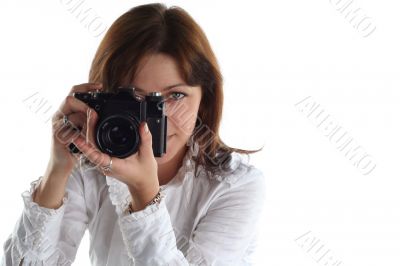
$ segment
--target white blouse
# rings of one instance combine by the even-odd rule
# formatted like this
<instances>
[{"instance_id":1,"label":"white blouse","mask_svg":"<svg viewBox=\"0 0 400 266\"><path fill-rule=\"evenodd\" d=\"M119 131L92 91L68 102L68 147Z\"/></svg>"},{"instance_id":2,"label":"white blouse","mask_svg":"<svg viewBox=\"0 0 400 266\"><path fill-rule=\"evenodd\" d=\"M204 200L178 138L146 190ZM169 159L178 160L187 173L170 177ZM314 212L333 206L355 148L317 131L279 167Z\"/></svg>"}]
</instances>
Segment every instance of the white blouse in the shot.
<instances>
[{"instance_id":1,"label":"white blouse","mask_svg":"<svg viewBox=\"0 0 400 266\"><path fill-rule=\"evenodd\" d=\"M168 183L161 186L161 202L148 206L144 209L130 214L124 212L131 197L126 185L113 177L105 176L90 164L77 163L68 180L62 206L57 209L44 208L32 201L32 195L42 178L40 177L31 183L30 190L22 193L24 208L12 233L3 245L4 253L1 265L71 265L75 258L77 250L86 229L90 232L90 247L89 254L92 265L124 266L129 265L251 265L251 258L256 246L258 226L265 200L265 182L263 173L244 159L244 155L234 152L230 164L231 172L224 172L207 177L203 167L199 166L200 175L194 178L194 161L192 156L196 156L198 149L197 143L194 148L189 148L175 177Z\"/></svg>"}]
</instances>

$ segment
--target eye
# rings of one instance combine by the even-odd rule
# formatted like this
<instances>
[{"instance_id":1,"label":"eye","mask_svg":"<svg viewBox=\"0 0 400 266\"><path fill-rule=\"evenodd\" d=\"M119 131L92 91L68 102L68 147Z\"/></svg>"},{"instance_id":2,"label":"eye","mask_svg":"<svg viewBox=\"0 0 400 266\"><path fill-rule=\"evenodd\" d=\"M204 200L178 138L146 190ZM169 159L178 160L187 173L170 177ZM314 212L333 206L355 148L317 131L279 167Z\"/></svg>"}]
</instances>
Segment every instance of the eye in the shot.
<instances>
[{"instance_id":1,"label":"eye","mask_svg":"<svg viewBox=\"0 0 400 266\"><path fill-rule=\"evenodd\" d=\"M172 98L174 100L179 100L188 95L184 94L186 93L178 92L172 92L169 96L168 98Z\"/></svg>"}]
</instances>

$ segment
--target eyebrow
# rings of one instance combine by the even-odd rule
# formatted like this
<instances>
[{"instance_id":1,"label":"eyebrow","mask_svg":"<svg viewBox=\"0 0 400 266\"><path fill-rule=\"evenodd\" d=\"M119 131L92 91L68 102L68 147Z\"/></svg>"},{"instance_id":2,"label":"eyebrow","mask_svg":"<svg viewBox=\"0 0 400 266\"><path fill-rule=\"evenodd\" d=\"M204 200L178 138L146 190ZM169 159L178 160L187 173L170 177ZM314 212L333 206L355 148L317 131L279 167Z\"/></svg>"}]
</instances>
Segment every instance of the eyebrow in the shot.
<instances>
[{"instance_id":1,"label":"eyebrow","mask_svg":"<svg viewBox=\"0 0 400 266\"><path fill-rule=\"evenodd\" d=\"M185 85L183 86L187 85L183 83L177 83L179 84L170 85L161 90L162 92L167 91L175 87ZM134 85L135 90L143 92L145 90L140 89L142 88L136 87Z\"/></svg>"}]
</instances>

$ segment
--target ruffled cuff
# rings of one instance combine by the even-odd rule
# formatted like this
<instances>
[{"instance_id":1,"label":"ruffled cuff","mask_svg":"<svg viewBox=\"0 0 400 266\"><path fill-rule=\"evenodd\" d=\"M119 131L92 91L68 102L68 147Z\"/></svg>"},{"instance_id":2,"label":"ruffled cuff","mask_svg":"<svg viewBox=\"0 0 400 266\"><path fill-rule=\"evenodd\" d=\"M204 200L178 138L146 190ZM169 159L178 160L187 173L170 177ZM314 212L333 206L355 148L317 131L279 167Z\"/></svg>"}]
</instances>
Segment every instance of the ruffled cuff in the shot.
<instances>
[{"instance_id":1,"label":"ruffled cuff","mask_svg":"<svg viewBox=\"0 0 400 266\"><path fill-rule=\"evenodd\" d=\"M126 184L112 177L108 176L106 176L106 182L108 186L109 197L111 201L111 202L115 207L116 212L119 216L123 216L128 205L131 200L131 195L128 188Z\"/></svg>"},{"instance_id":2,"label":"ruffled cuff","mask_svg":"<svg viewBox=\"0 0 400 266\"><path fill-rule=\"evenodd\" d=\"M124 209L124 212L120 215L121 219L127 219L135 221L139 223L144 222L148 222L149 217L154 216L158 217L158 216L162 215L163 209L164 207L166 211L167 209L165 205L165 198L166 196L163 188L161 186L160 195L160 202L150 205L147 206L143 209L139 211L136 211L130 214L127 210L128 206Z\"/></svg>"},{"instance_id":3,"label":"ruffled cuff","mask_svg":"<svg viewBox=\"0 0 400 266\"><path fill-rule=\"evenodd\" d=\"M161 198L160 202L147 206L145 209L125 215L120 217L119 222L124 242L129 256L142 265L167 265L176 254L174 252L177 248L175 234L171 223L170 216L165 203L165 199L166 195L161 190Z\"/></svg>"},{"instance_id":4,"label":"ruffled cuff","mask_svg":"<svg viewBox=\"0 0 400 266\"><path fill-rule=\"evenodd\" d=\"M43 178L42 176L32 182L29 191L25 191L21 194L24 203L24 207L21 218L14 233L16 234L16 244L19 251L23 254L29 251L30 252L39 259L45 259L52 255L59 238L60 229L65 207L68 201L68 193L63 197L62 204L59 208L55 209L43 207L33 201L33 194Z\"/></svg>"},{"instance_id":5,"label":"ruffled cuff","mask_svg":"<svg viewBox=\"0 0 400 266\"><path fill-rule=\"evenodd\" d=\"M165 250L176 250L176 241L174 232L171 223L170 216L165 203L165 199L166 195L163 187L161 187L161 202L146 206L143 210L134 212L130 214L126 212L128 205L131 200L131 195L126 184L112 177L106 176L106 181L109 187L109 196L112 203L115 207L119 218L118 220L125 245L129 256L142 265L165 265L173 254L169 256Z\"/></svg>"}]
</instances>

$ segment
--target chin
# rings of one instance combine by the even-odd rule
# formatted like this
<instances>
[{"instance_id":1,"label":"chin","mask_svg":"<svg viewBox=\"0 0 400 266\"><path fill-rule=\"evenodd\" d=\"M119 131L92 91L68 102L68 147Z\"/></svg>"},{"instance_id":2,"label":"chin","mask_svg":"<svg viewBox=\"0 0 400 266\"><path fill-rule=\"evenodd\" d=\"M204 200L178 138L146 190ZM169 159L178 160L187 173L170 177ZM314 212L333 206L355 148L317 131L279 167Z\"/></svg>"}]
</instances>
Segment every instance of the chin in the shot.
<instances>
[{"instance_id":1,"label":"chin","mask_svg":"<svg viewBox=\"0 0 400 266\"><path fill-rule=\"evenodd\" d=\"M185 143L181 143L178 139L176 135L174 135L167 140L167 149L165 154L161 157L155 157L156 160L159 165L162 164L169 162L169 161L175 157L180 149L184 146L185 146Z\"/></svg>"}]
</instances>

